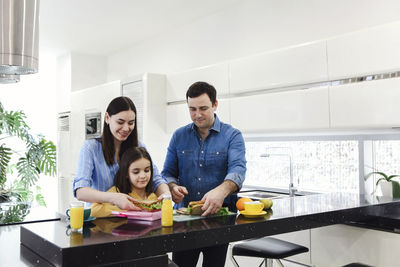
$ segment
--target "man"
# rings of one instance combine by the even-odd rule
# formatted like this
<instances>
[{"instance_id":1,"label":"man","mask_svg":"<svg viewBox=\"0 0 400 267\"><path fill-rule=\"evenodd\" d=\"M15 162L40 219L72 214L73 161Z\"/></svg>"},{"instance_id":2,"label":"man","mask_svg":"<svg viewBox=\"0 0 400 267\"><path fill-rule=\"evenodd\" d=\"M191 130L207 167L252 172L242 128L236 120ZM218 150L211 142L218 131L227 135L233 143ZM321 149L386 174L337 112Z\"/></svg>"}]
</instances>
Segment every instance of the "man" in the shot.
<instances>
[{"instance_id":1,"label":"man","mask_svg":"<svg viewBox=\"0 0 400 267\"><path fill-rule=\"evenodd\" d=\"M186 94L186 98L192 123L176 130L172 137L169 145L162 175L167 179L174 202L179 203L183 202L183 206L187 206L190 201L205 200L202 216L212 215L218 212L223 205L234 210L236 197L230 195L238 191L241 187L245 178L246 166L244 141L241 132L230 125L221 122L215 112L218 106L215 87L205 82L197 82L190 86ZM200 252L203 252L203 266L224 266L227 252L228 244L173 253L173 261L179 266L196 266Z\"/></svg>"}]
</instances>

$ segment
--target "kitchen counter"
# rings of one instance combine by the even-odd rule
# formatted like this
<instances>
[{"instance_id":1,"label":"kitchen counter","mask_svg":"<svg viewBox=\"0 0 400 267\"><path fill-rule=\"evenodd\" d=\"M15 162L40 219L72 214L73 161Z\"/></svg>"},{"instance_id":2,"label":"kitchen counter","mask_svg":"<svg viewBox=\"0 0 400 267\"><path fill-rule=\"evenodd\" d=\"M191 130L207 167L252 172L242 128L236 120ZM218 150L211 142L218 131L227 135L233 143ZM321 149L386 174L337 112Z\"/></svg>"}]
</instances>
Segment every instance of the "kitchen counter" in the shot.
<instances>
[{"instance_id":1,"label":"kitchen counter","mask_svg":"<svg viewBox=\"0 0 400 267\"><path fill-rule=\"evenodd\" d=\"M0 203L0 226L7 225L20 224L36 222L40 222L56 220L60 220L61 216L55 212L50 211L44 207L32 207L28 204L24 203Z\"/></svg>"},{"instance_id":2,"label":"kitchen counter","mask_svg":"<svg viewBox=\"0 0 400 267\"><path fill-rule=\"evenodd\" d=\"M400 199L395 199L345 193L333 193L302 196L297 196L292 198L286 197L274 199L274 204L271 211L261 218L249 219L241 215L209 218L194 221L180 222L174 222L173 228L161 228L160 221L148 222L129 220L118 218L98 219L85 225L83 234L77 234L71 235L68 230L68 224L65 220L30 224L21 226L21 247L30 248L54 265L63 266L79 266L117 262L125 262L141 260L151 260L152 256L163 255L167 252L196 248L247 239L301 230L341 223L356 222L361 222L380 215L387 209L398 207ZM160 260L158 265L152 266L165 266Z\"/></svg>"}]
</instances>

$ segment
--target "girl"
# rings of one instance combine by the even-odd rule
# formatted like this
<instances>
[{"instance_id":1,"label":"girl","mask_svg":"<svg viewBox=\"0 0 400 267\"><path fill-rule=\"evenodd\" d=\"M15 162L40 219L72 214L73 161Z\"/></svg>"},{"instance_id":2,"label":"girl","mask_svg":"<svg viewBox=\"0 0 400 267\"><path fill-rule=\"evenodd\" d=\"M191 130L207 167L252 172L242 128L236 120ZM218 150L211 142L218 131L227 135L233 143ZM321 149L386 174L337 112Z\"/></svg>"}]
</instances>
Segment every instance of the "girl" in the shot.
<instances>
[{"instance_id":1,"label":"girl","mask_svg":"<svg viewBox=\"0 0 400 267\"><path fill-rule=\"evenodd\" d=\"M88 140L84 143L79 156L77 172L73 185L73 192L75 197L82 201L104 203L111 203L125 210L140 210L130 201L131 197L127 194L122 192L106 192L113 184L113 179L119 168L118 164L121 156L128 148L141 147L145 145L138 141L136 113L136 108L131 99L123 96L115 98L111 101L106 110L103 131L101 138ZM159 195L170 192L165 180L160 175L155 165L153 170L154 176L153 190Z\"/></svg>"},{"instance_id":2,"label":"girl","mask_svg":"<svg viewBox=\"0 0 400 267\"><path fill-rule=\"evenodd\" d=\"M153 167L151 157L145 148L140 147L128 148L123 155L120 162L120 167L114 178L114 186L110 188L107 192L120 193L128 194L132 198L140 200L157 200L157 196L152 192L153 176ZM113 211L118 211L122 210L112 203L93 203L91 210L91 216L98 217L103 217L110 216Z\"/></svg>"}]
</instances>

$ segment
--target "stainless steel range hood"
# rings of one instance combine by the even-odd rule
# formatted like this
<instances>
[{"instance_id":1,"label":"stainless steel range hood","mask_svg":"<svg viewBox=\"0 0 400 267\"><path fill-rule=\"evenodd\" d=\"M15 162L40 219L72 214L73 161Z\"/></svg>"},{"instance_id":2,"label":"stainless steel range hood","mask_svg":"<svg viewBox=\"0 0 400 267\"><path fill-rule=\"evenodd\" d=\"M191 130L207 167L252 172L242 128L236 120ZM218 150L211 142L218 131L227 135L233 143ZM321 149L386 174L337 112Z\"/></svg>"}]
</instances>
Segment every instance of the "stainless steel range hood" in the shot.
<instances>
[{"instance_id":1,"label":"stainless steel range hood","mask_svg":"<svg viewBox=\"0 0 400 267\"><path fill-rule=\"evenodd\" d=\"M0 74L9 75L19 75L36 73L38 70L38 53L39 17L39 0L0 0Z\"/></svg>"},{"instance_id":2,"label":"stainless steel range hood","mask_svg":"<svg viewBox=\"0 0 400 267\"><path fill-rule=\"evenodd\" d=\"M4 74L0 73L0 83L5 84L7 84L16 83L20 81L20 75Z\"/></svg>"}]
</instances>

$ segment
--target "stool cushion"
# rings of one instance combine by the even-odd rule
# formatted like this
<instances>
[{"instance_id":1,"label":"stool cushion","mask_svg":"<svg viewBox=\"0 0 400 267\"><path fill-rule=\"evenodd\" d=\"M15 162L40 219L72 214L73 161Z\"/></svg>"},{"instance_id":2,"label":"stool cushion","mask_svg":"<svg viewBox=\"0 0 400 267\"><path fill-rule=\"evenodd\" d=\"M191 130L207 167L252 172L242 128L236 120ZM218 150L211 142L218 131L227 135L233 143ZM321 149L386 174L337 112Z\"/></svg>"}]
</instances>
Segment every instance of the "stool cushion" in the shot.
<instances>
[{"instance_id":1,"label":"stool cushion","mask_svg":"<svg viewBox=\"0 0 400 267\"><path fill-rule=\"evenodd\" d=\"M352 263L348 264L342 267L372 267L374 266L367 265L360 263Z\"/></svg>"},{"instance_id":2,"label":"stool cushion","mask_svg":"<svg viewBox=\"0 0 400 267\"><path fill-rule=\"evenodd\" d=\"M245 256L267 258L276 259L280 259L284 258L309 251L310 250L306 247L271 237L266 237L264 238L256 239L237 244L233 246L232 251L232 256Z\"/></svg>"}]
</instances>

